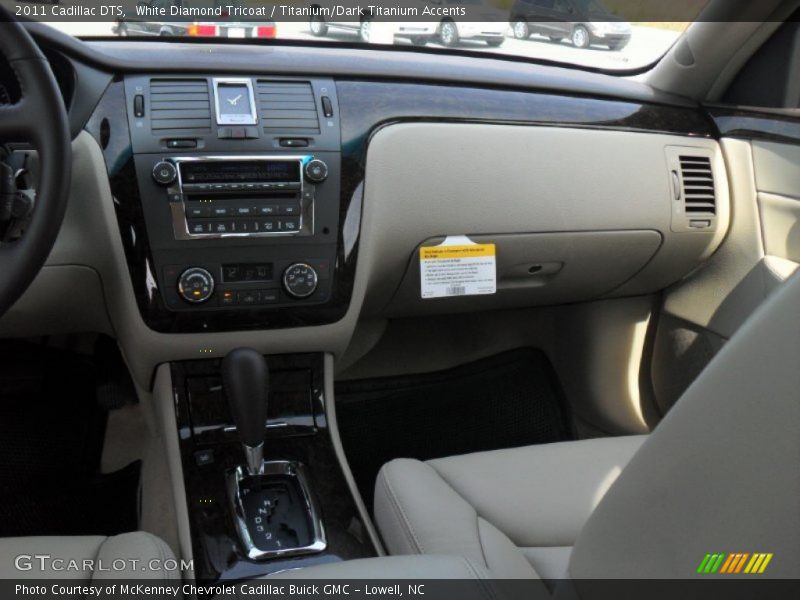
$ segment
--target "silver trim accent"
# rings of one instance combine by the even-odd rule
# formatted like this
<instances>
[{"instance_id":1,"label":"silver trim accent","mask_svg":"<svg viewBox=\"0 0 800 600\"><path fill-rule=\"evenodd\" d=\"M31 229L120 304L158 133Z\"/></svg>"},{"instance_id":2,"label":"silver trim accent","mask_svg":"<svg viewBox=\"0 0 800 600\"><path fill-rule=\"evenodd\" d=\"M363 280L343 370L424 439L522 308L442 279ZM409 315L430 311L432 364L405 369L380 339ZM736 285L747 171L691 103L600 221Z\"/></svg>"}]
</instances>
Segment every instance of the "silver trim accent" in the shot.
<instances>
[{"instance_id":1,"label":"silver trim accent","mask_svg":"<svg viewBox=\"0 0 800 600\"><path fill-rule=\"evenodd\" d=\"M307 546L270 551L264 551L257 548L254 543L247 528L246 519L240 493L240 483L245 478L244 469L240 466L228 472L226 479L227 490L236 528L245 553L250 560L260 561L278 557L288 557L318 553L324 551L327 547L327 541L324 528L316 502L310 491L304 466L300 463L287 461L271 461L263 463L260 476L265 478L271 475L281 475L297 478L305 503L305 507L311 519L313 542Z\"/></svg>"},{"instance_id":2,"label":"silver trim accent","mask_svg":"<svg viewBox=\"0 0 800 600\"><path fill-rule=\"evenodd\" d=\"M166 191L171 195L180 195L180 200L169 202L173 226L175 240L239 238L310 235L314 233L314 194L310 200L306 201L306 183L304 175L304 168L306 163L314 159L314 155L224 155L180 156L168 157L161 160L173 162L178 174L177 180ZM249 232L245 233L209 233L195 234L190 232L186 210L181 167L181 163L194 162L215 162L242 161L299 161L299 180L284 183L300 184L299 192L300 210L298 231ZM308 231L302 231L308 225ZM314 187L310 187L313 195Z\"/></svg>"},{"instance_id":3,"label":"silver trim accent","mask_svg":"<svg viewBox=\"0 0 800 600\"><path fill-rule=\"evenodd\" d=\"M214 95L216 118L217 125L234 126L248 126L257 125L258 119L253 84L251 78L214 78L212 82ZM250 115L230 115L223 115L220 110L219 85L246 85L248 96L250 103Z\"/></svg>"},{"instance_id":4,"label":"silver trim accent","mask_svg":"<svg viewBox=\"0 0 800 600\"><path fill-rule=\"evenodd\" d=\"M284 290L291 296L298 299L302 299L310 297L318 289L319 278L315 269L306 263L294 263L284 270L282 279ZM312 290L306 294L297 294L291 290L286 279L289 271L296 267L307 267L314 275L314 285Z\"/></svg>"},{"instance_id":5,"label":"silver trim accent","mask_svg":"<svg viewBox=\"0 0 800 600\"><path fill-rule=\"evenodd\" d=\"M215 281L213 275L207 270L201 267L190 267L182 272L178 279L178 290L181 297L186 301L193 304L201 304L209 300L213 295L215 288ZM198 272L206 275L210 282L210 290L208 295L201 299L195 299L184 294L183 281L184 277L191 272Z\"/></svg>"},{"instance_id":6,"label":"silver trim accent","mask_svg":"<svg viewBox=\"0 0 800 600\"><path fill-rule=\"evenodd\" d=\"M243 444L247 465L248 473L252 476L257 476L263 474L264 463L263 456L264 444L262 443L254 447Z\"/></svg>"}]
</instances>

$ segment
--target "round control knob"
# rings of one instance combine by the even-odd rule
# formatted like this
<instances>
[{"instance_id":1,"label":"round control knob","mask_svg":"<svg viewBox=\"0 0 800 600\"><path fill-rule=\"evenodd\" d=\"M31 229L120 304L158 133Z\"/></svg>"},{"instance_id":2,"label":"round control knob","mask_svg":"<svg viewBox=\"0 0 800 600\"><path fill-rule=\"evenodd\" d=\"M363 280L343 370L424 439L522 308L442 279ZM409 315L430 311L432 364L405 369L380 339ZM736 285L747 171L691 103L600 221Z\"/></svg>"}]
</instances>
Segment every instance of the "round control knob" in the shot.
<instances>
[{"instance_id":1,"label":"round control knob","mask_svg":"<svg viewBox=\"0 0 800 600\"><path fill-rule=\"evenodd\" d=\"M213 293L215 284L213 276L206 270L202 268L189 268L182 273L178 281L178 291L182 298L188 302L194 304L199 304L208 300Z\"/></svg>"},{"instance_id":2,"label":"round control knob","mask_svg":"<svg viewBox=\"0 0 800 600\"><path fill-rule=\"evenodd\" d=\"M172 163L165 161L161 161L155 165L152 174L153 178L158 184L166 186L172 184L177 178L177 172L176 168Z\"/></svg>"},{"instance_id":3,"label":"round control knob","mask_svg":"<svg viewBox=\"0 0 800 600\"><path fill-rule=\"evenodd\" d=\"M309 297L316 291L318 283L318 276L314 268L307 264L303 263L297 263L290 266L284 271L283 280L283 284L285 289L288 294L296 298L300 299Z\"/></svg>"},{"instance_id":4,"label":"round control knob","mask_svg":"<svg viewBox=\"0 0 800 600\"><path fill-rule=\"evenodd\" d=\"M305 175L308 180L314 183L320 183L326 179L328 175L328 167L326 163L319 159L315 159L308 162L305 167Z\"/></svg>"}]
</instances>

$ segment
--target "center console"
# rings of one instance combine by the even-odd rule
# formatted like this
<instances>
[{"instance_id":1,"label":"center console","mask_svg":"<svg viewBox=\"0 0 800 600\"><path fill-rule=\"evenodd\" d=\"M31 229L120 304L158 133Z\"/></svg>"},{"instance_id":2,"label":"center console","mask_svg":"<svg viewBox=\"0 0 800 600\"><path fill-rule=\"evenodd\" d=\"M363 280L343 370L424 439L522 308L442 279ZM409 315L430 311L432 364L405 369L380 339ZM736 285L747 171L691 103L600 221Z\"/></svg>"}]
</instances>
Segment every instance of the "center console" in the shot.
<instances>
[{"instance_id":1,"label":"center console","mask_svg":"<svg viewBox=\"0 0 800 600\"><path fill-rule=\"evenodd\" d=\"M356 246L360 216L348 214L350 201L342 192L342 154L339 112L335 85L332 79L249 76L223 77L212 75L128 76L112 84L97 109L89 126L104 149L121 235L139 309L147 326L164 333L228 331L322 325L341 320L350 305L355 266L346 249Z\"/></svg>"},{"instance_id":2,"label":"center console","mask_svg":"<svg viewBox=\"0 0 800 600\"><path fill-rule=\"evenodd\" d=\"M376 551L346 481L332 442L326 411L322 354L272 355L263 359L254 349L235 349L223 360L197 360L172 363L171 372L196 579L203 583L254 578L274 572L332 562L375 556Z\"/></svg>"}]
</instances>

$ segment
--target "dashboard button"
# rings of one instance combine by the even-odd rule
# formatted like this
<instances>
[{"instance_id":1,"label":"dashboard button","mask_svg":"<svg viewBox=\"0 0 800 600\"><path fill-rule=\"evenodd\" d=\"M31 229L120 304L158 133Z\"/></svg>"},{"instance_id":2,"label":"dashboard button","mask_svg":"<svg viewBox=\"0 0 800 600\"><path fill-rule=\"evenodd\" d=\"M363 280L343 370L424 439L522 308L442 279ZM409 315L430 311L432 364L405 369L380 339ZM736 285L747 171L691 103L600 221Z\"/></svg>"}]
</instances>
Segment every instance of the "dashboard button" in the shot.
<instances>
[{"instance_id":1,"label":"dashboard button","mask_svg":"<svg viewBox=\"0 0 800 600\"><path fill-rule=\"evenodd\" d=\"M220 301L223 306L230 306L238 304L237 297L237 293L231 290L227 290L222 292L220 296L221 300Z\"/></svg>"},{"instance_id":2,"label":"dashboard button","mask_svg":"<svg viewBox=\"0 0 800 600\"><path fill-rule=\"evenodd\" d=\"M172 163L165 161L159 161L154 167L152 173L152 177L158 184L166 186L171 184L177 180L177 172L176 168Z\"/></svg>"},{"instance_id":3,"label":"dashboard button","mask_svg":"<svg viewBox=\"0 0 800 600\"><path fill-rule=\"evenodd\" d=\"M278 220L278 229L281 231L293 232L294 231L299 231L300 225L300 218L286 218Z\"/></svg>"},{"instance_id":4,"label":"dashboard button","mask_svg":"<svg viewBox=\"0 0 800 600\"><path fill-rule=\"evenodd\" d=\"M298 216L300 213L300 209L299 205L295 204L287 204L278 206L277 214L284 216Z\"/></svg>"},{"instance_id":5,"label":"dashboard button","mask_svg":"<svg viewBox=\"0 0 800 600\"><path fill-rule=\"evenodd\" d=\"M237 298L237 303L240 305L256 305L259 301L259 292L256 290L238 291Z\"/></svg>"},{"instance_id":6,"label":"dashboard button","mask_svg":"<svg viewBox=\"0 0 800 600\"><path fill-rule=\"evenodd\" d=\"M279 296L277 290L261 290L259 293L259 304L273 304L279 301Z\"/></svg>"},{"instance_id":7,"label":"dashboard button","mask_svg":"<svg viewBox=\"0 0 800 600\"><path fill-rule=\"evenodd\" d=\"M145 116L145 110L144 95L139 94L134 97L134 116L137 118L141 118Z\"/></svg>"},{"instance_id":8,"label":"dashboard button","mask_svg":"<svg viewBox=\"0 0 800 600\"><path fill-rule=\"evenodd\" d=\"M200 234L209 233L210 231L209 223L201 221L188 221L188 230L190 234Z\"/></svg>"},{"instance_id":9,"label":"dashboard button","mask_svg":"<svg viewBox=\"0 0 800 600\"><path fill-rule=\"evenodd\" d=\"M321 99L323 109L323 113L326 118L332 118L334 113L333 111L333 107L331 99L327 96L323 96Z\"/></svg>"},{"instance_id":10,"label":"dashboard button","mask_svg":"<svg viewBox=\"0 0 800 600\"><path fill-rule=\"evenodd\" d=\"M289 267L284 271L283 280L284 289L294 298L301 299L309 297L317 290L318 280L317 272L310 265L303 263L295 263Z\"/></svg>"},{"instance_id":11,"label":"dashboard button","mask_svg":"<svg viewBox=\"0 0 800 600\"><path fill-rule=\"evenodd\" d=\"M198 218L202 218L210 216L210 209L208 205L197 203L187 203L186 208L186 216L193 219Z\"/></svg>"},{"instance_id":12,"label":"dashboard button","mask_svg":"<svg viewBox=\"0 0 800 600\"><path fill-rule=\"evenodd\" d=\"M313 183L319 183L325 180L328 175L328 166L322 160L314 159L307 163L304 170L306 178Z\"/></svg>"},{"instance_id":13,"label":"dashboard button","mask_svg":"<svg viewBox=\"0 0 800 600\"><path fill-rule=\"evenodd\" d=\"M308 147L309 143L308 138L279 138L279 145L282 147Z\"/></svg>"}]
</instances>

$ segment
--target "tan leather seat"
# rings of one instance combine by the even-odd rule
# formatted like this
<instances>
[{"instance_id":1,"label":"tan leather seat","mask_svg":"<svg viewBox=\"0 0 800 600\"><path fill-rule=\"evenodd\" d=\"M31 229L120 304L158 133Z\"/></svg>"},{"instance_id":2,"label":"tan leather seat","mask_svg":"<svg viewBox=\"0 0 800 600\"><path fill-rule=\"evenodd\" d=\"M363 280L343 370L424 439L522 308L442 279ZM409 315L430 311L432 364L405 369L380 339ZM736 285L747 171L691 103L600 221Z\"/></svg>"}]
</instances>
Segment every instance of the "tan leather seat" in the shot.
<instances>
[{"instance_id":1,"label":"tan leather seat","mask_svg":"<svg viewBox=\"0 0 800 600\"><path fill-rule=\"evenodd\" d=\"M110 537L102 536L55 536L0 538L0 579L51 579L85 581L94 581L102 579L125 579L172 580L181 578L180 566L168 545L156 536L143 532L133 532Z\"/></svg>"},{"instance_id":2,"label":"tan leather seat","mask_svg":"<svg viewBox=\"0 0 800 600\"><path fill-rule=\"evenodd\" d=\"M385 465L377 479L374 517L390 554L457 554L485 567L498 577L581 578L692 578L706 553L773 553L766 577L800 578L800 338L800 275L796 275L774 294L733 337L650 436L593 440L475 454L430 461L396 460Z\"/></svg>"}]
</instances>

